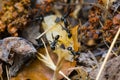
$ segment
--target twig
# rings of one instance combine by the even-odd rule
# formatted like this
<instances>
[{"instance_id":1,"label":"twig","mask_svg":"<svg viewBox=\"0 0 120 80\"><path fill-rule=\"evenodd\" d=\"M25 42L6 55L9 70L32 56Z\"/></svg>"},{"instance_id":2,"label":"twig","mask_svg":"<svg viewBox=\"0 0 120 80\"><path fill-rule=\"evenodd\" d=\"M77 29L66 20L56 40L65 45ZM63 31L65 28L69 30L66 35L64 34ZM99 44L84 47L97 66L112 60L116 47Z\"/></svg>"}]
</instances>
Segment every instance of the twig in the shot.
<instances>
[{"instance_id":1,"label":"twig","mask_svg":"<svg viewBox=\"0 0 120 80\"><path fill-rule=\"evenodd\" d=\"M110 47L104 60L102 65L96 78L96 80L100 80L100 77L103 70L108 59L110 54L111 54L111 51L114 46L115 43L118 37L120 32L120 27L116 34Z\"/></svg>"},{"instance_id":2,"label":"twig","mask_svg":"<svg viewBox=\"0 0 120 80\"><path fill-rule=\"evenodd\" d=\"M7 80L10 80L9 75L9 71L7 66L6 64L6 68Z\"/></svg>"},{"instance_id":3,"label":"twig","mask_svg":"<svg viewBox=\"0 0 120 80\"><path fill-rule=\"evenodd\" d=\"M106 42L103 36L103 41L108 48L109 49L110 48L108 44ZM117 58L118 55L112 50L111 51Z\"/></svg>"},{"instance_id":4,"label":"twig","mask_svg":"<svg viewBox=\"0 0 120 80\"><path fill-rule=\"evenodd\" d=\"M45 31L40 35L35 39L37 39L41 38L41 37L53 28L55 27L53 26L51 27Z\"/></svg>"},{"instance_id":5,"label":"twig","mask_svg":"<svg viewBox=\"0 0 120 80\"><path fill-rule=\"evenodd\" d=\"M107 0L106 9L110 8L109 7L109 4L110 0Z\"/></svg>"}]
</instances>

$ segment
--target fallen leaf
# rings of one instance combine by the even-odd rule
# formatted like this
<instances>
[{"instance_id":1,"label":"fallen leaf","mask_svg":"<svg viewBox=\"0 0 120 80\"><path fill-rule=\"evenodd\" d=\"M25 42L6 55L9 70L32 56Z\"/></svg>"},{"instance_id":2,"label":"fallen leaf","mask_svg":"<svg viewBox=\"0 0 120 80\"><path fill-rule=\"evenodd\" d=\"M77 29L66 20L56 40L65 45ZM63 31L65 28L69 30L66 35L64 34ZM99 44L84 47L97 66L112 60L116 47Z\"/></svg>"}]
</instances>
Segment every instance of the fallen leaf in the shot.
<instances>
[{"instance_id":1,"label":"fallen leaf","mask_svg":"<svg viewBox=\"0 0 120 80\"><path fill-rule=\"evenodd\" d=\"M74 68L76 64L75 60L74 62L72 62L65 60L63 63L63 65L61 71L67 76L74 70L69 70L70 68ZM59 79L61 79L61 77L63 76L59 75Z\"/></svg>"},{"instance_id":2,"label":"fallen leaf","mask_svg":"<svg viewBox=\"0 0 120 80\"><path fill-rule=\"evenodd\" d=\"M58 44L55 46L58 47L62 44L64 44L65 48L69 47L73 47L73 39L72 38L68 38L68 35L66 31L62 29L62 25L61 27L62 24L64 26L62 21L59 25L59 23L55 23L55 21L57 17L56 15L48 15L50 16L46 16L44 19L44 22L42 23L44 31L49 30L47 29L53 28L46 33L46 37L49 42L49 44L54 41L54 37L57 35L60 35L60 37L58 41ZM68 54L68 58L67 55L65 59L71 61L73 56L73 55L66 53ZM58 48L61 50L63 49ZM54 51L56 51L55 49ZM71 59L70 57L71 55Z\"/></svg>"},{"instance_id":3,"label":"fallen leaf","mask_svg":"<svg viewBox=\"0 0 120 80\"><path fill-rule=\"evenodd\" d=\"M28 80L26 79L35 80L48 80L52 79L53 73L53 71L47 67L40 61L37 59L33 62L33 63L28 66L25 66L22 70L17 76L12 78L11 80Z\"/></svg>"},{"instance_id":4,"label":"fallen leaf","mask_svg":"<svg viewBox=\"0 0 120 80\"><path fill-rule=\"evenodd\" d=\"M37 59L30 64L31 65L25 66L24 67L19 73L16 77L12 77L11 80L28 80L26 79L35 80L51 80L53 77L54 71L49 68L43 64L44 63ZM76 63L74 62L66 61L66 59L63 63L62 69L61 70L65 75L69 75L71 71L67 69L75 67ZM49 52L51 57L55 64L56 64L56 63L58 59L56 58L58 58L56 54L52 52L50 48L48 47ZM45 53L45 50L44 49L40 49L39 52L41 53ZM62 79L64 77L59 74L58 77L58 79Z\"/></svg>"},{"instance_id":5,"label":"fallen leaf","mask_svg":"<svg viewBox=\"0 0 120 80\"><path fill-rule=\"evenodd\" d=\"M73 46L75 51L79 51L77 50L80 49L80 43L78 41L78 31L77 33L78 27L79 25L76 26L71 29L71 30L73 42Z\"/></svg>"}]
</instances>

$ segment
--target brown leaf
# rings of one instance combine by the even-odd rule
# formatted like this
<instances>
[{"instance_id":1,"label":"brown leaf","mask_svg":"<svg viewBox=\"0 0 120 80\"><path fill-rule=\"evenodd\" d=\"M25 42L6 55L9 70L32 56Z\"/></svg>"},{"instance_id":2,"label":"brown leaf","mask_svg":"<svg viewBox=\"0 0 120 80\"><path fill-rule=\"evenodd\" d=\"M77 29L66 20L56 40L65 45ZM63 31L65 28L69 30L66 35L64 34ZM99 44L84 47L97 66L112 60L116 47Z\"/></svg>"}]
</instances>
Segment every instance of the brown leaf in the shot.
<instances>
[{"instance_id":1,"label":"brown leaf","mask_svg":"<svg viewBox=\"0 0 120 80\"><path fill-rule=\"evenodd\" d=\"M63 63L63 65L61 71L67 76L74 70L68 70L71 68L75 67L76 63L75 61L73 62L72 62L65 60ZM61 77L63 76L59 75L59 79L63 78Z\"/></svg>"},{"instance_id":2,"label":"brown leaf","mask_svg":"<svg viewBox=\"0 0 120 80\"><path fill-rule=\"evenodd\" d=\"M26 79L35 80L48 80L52 79L53 73L53 71L47 67L41 62L39 60L35 60L33 63L28 66L27 66L18 74L19 75L15 77L10 80L28 80Z\"/></svg>"},{"instance_id":3,"label":"brown leaf","mask_svg":"<svg viewBox=\"0 0 120 80\"><path fill-rule=\"evenodd\" d=\"M45 66L42 62L37 59L33 62L33 63L28 66L26 66L20 71L22 72L19 72L18 76L12 78L11 80L24 80L28 79L33 80L51 80L53 78L53 74L54 72L49 68ZM68 69L74 67L76 65L75 62L64 61L63 64L61 71L66 75L70 75L68 74L72 71L68 71ZM56 54L52 52L50 48L48 48L49 52L51 57L55 64L57 62L57 58L58 58ZM43 48L42 50L41 48L40 53L44 53L45 52ZM62 76L61 77L60 73L58 79L60 79L64 77Z\"/></svg>"}]
</instances>

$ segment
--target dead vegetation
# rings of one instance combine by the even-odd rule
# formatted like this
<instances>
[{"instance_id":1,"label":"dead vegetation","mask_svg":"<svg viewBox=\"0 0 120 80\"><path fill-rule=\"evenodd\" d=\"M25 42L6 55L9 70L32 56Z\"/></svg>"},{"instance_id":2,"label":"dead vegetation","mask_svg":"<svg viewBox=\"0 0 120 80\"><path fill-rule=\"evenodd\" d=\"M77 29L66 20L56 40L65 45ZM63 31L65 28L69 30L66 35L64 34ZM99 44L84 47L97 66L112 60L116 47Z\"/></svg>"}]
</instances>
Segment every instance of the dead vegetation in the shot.
<instances>
[{"instance_id":1,"label":"dead vegetation","mask_svg":"<svg viewBox=\"0 0 120 80\"><path fill-rule=\"evenodd\" d=\"M120 28L120 0L5 0L1 1L0 14L0 58L1 62L0 67L1 80L7 79L8 80L94 80L119 80L119 71L120 67L119 64L120 46L119 48L120 40L119 36Z\"/></svg>"}]
</instances>

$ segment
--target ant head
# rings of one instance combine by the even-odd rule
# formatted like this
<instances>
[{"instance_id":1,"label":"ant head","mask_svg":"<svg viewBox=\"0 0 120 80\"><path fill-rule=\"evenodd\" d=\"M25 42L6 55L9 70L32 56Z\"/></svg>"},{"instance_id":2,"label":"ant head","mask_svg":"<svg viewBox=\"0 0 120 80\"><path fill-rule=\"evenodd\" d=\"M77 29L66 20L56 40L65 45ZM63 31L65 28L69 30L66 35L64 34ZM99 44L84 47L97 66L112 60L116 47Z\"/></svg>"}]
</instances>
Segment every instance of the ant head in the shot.
<instances>
[{"instance_id":1,"label":"ant head","mask_svg":"<svg viewBox=\"0 0 120 80\"><path fill-rule=\"evenodd\" d=\"M39 17L40 21L43 21L44 20L43 15L40 15Z\"/></svg>"},{"instance_id":2,"label":"ant head","mask_svg":"<svg viewBox=\"0 0 120 80\"><path fill-rule=\"evenodd\" d=\"M72 47L68 47L67 50L71 51L72 49Z\"/></svg>"},{"instance_id":3,"label":"ant head","mask_svg":"<svg viewBox=\"0 0 120 80\"><path fill-rule=\"evenodd\" d=\"M71 38L72 36L72 34L70 33L68 33L68 38Z\"/></svg>"}]
</instances>

